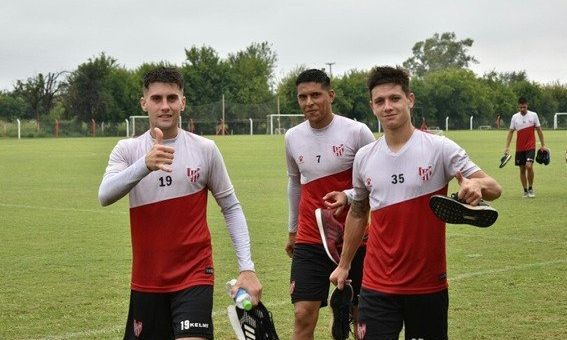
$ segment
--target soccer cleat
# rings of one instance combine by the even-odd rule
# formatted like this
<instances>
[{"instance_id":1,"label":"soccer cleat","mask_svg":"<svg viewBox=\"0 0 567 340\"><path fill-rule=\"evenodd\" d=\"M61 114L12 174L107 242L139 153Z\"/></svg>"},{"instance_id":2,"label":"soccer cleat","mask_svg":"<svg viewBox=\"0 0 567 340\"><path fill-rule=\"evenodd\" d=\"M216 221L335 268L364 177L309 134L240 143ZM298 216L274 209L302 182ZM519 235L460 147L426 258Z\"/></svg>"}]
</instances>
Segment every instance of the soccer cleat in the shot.
<instances>
[{"instance_id":1,"label":"soccer cleat","mask_svg":"<svg viewBox=\"0 0 567 340\"><path fill-rule=\"evenodd\" d=\"M535 194L533 190L534 189L528 189L527 195L528 193L528 198L535 198Z\"/></svg>"},{"instance_id":2,"label":"soccer cleat","mask_svg":"<svg viewBox=\"0 0 567 340\"><path fill-rule=\"evenodd\" d=\"M330 299L330 306L332 310L332 316L333 318L331 330L332 336L334 340L344 340L348 338L351 331L351 327L353 304L353 290L350 284L346 283L342 290L335 288Z\"/></svg>"},{"instance_id":3,"label":"soccer cleat","mask_svg":"<svg viewBox=\"0 0 567 340\"><path fill-rule=\"evenodd\" d=\"M457 194L455 193L449 197L441 195L434 195L430 198L429 203L430 207L436 216L447 223L456 224L467 224L483 228L491 226L498 219L498 212L482 200L476 207L462 202L457 199Z\"/></svg>"},{"instance_id":4,"label":"soccer cleat","mask_svg":"<svg viewBox=\"0 0 567 340\"><path fill-rule=\"evenodd\" d=\"M535 161L540 164L548 165L550 162L550 154L549 150L540 148L537 152Z\"/></svg>"},{"instance_id":5,"label":"soccer cleat","mask_svg":"<svg viewBox=\"0 0 567 340\"><path fill-rule=\"evenodd\" d=\"M524 191L522 195L523 198L528 198L529 196L529 195L528 191Z\"/></svg>"},{"instance_id":6,"label":"soccer cleat","mask_svg":"<svg viewBox=\"0 0 567 340\"><path fill-rule=\"evenodd\" d=\"M315 211L315 215L319 231L325 251L330 259L336 264L338 264L340 257L340 249L342 246L344 230L344 225L335 219L331 210L318 208Z\"/></svg>"},{"instance_id":7,"label":"soccer cleat","mask_svg":"<svg viewBox=\"0 0 567 340\"><path fill-rule=\"evenodd\" d=\"M506 152L500 160L500 164L499 167L502 168L506 165L511 158L511 155L507 153Z\"/></svg>"},{"instance_id":8,"label":"soccer cleat","mask_svg":"<svg viewBox=\"0 0 567 340\"><path fill-rule=\"evenodd\" d=\"M273 321L272 315L261 302L259 304L248 311L235 307L235 305L229 305L227 308L227 312L229 320L238 340L279 340Z\"/></svg>"}]
</instances>

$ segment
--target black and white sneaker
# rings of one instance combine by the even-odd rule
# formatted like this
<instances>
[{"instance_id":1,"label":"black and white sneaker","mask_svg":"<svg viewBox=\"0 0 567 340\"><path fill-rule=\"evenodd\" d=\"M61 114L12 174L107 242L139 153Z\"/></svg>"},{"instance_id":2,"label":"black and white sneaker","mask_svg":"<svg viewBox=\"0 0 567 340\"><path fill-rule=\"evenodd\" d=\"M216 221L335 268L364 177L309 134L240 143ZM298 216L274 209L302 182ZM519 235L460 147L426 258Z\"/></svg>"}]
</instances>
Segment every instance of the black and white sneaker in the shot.
<instances>
[{"instance_id":1,"label":"black and white sneaker","mask_svg":"<svg viewBox=\"0 0 567 340\"><path fill-rule=\"evenodd\" d=\"M248 311L239 308L234 305L229 305L227 309L228 318L238 340L279 340L273 321L272 315L260 301L259 304Z\"/></svg>"},{"instance_id":2,"label":"black and white sneaker","mask_svg":"<svg viewBox=\"0 0 567 340\"><path fill-rule=\"evenodd\" d=\"M430 198L429 203L430 207L436 216L447 223L456 224L467 224L483 228L488 227L495 223L498 217L498 212L483 201L476 206L473 206L462 202L457 199L457 194L455 193L449 197L441 195L434 195Z\"/></svg>"},{"instance_id":3,"label":"black and white sneaker","mask_svg":"<svg viewBox=\"0 0 567 340\"><path fill-rule=\"evenodd\" d=\"M343 340L348 339L351 332L351 328L353 305L353 289L350 284L346 283L342 290L335 288L330 299L330 306L332 310L333 318L331 329L331 332L334 340Z\"/></svg>"},{"instance_id":4,"label":"black and white sneaker","mask_svg":"<svg viewBox=\"0 0 567 340\"><path fill-rule=\"evenodd\" d=\"M500 160L500 163L499 168L503 168L508 162L511 158L511 155L507 153L506 152Z\"/></svg>"}]
</instances>

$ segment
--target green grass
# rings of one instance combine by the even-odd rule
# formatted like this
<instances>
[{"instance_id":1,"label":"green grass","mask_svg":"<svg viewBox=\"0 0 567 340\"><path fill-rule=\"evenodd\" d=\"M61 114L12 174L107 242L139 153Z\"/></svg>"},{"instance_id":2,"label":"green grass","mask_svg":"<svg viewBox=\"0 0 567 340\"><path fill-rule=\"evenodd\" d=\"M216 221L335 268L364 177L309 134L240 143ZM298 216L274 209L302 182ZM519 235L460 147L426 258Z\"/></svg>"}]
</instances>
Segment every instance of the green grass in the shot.
<instances>
[{"instance_id":1,"label":"green grass","mask_svg":"<svg viewBox=\"0 0 567 340\"><path fill-rule=\"evenodd\" d=\"M110 152L118 139L112 138L78 138L74 139L0 139L0 339L119 339L123 333L128 303L131 249L126 198L107 208L100 207L97 198L98 187ZM544 131L546 140L552 151L552 162L548 167L536 164L535 199L522 199L518 171L511 163L502 169L498 168L506 137L506 131L449 131L448 136L466 148L473 160L501 183L504 189L503 196L492 204L501 213L497 224L487 229L448 225L447 246L450 286L449 334L452 339L546 339L559 338L567 334L567 232L567 166L563 158L567 142L567 131ZM281 338L289 340L293 327L293 313L289 298L288 282L290 261L284 252L287 230L286 174L282 136L232 136L216 138L248 220L253 244L253 254L264 289L263 300L272 312ZM224 314L230 299L225 295L224 282L237 275L235 258L221 213L214 200L210 198L209 221L212 230L216 268L214 318L216 339L235 339ZM329 339L330 309L321 309L316 339ZM452 182L450 191L456 190L456 184Z\"/></svg>"}]
</instances>

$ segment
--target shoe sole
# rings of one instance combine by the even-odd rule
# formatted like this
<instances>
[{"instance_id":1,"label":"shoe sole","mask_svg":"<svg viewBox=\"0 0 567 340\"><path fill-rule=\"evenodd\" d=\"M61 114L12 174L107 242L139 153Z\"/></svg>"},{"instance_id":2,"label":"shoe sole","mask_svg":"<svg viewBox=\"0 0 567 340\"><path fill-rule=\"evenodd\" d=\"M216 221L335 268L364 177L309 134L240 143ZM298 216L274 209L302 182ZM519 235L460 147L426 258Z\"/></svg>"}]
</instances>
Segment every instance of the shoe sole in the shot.
<instances>
[{"instance_id":1,"label":"shoe sole","mask_svg":"<svg viewBox=\"0 0 567 340\"><path fill-rule=\"evenodd\" d=\"M321 208L317 208L315 211L315 215L318 229L320 234L323 246L326 253L333 263L338 264L334 259L330 253L326 240L326 236L323 227L322 215Z\"/></svg>"},{"instance_id":2,"label":"shoe sole","mask_svg":"<svg viewBox=\"0 0 567 340\"><path fill-rule=\"evenodd\" d=\"M227 308L227 313L229 321L238 340L246 340L246 337L242 329L239 318L236 311L236 307L233 305L229 305Z\"/></svg>"},{"instance_id":3,"label":"shoe sole","mask_svg":"<svg viewBox=\"0 0 567 340\"><path fill-rule=\"evenodd\" d=\"M507 155L505 159L503 160L505 161L502 161L499 167L502 168L506 165L511 158L511 155Z\"/></svg>"},{"instance_id":4,"label":"shoe sole","mask_svg":"<svg viewBox=\"0 0 567 340\"><path fill-rule=\"evenodd\" d=\"M450 197L439 195L435 195L430 198L429 205L436 216L447 223L456 224L467 224L483 228L488 227L495 223L498 217L498 213L494 208L487 206L473 206L462 203Z\"/></svg>"}]
</instances>

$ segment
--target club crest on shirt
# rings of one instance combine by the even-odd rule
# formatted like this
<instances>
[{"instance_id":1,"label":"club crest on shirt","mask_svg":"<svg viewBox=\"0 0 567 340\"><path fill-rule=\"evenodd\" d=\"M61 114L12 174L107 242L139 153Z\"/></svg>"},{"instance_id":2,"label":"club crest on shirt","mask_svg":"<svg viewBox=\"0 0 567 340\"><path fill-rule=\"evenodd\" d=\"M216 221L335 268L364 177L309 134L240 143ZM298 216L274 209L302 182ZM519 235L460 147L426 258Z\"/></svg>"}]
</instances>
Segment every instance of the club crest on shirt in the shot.
<instances>
[{"instance_id":1,"label":"club crest on shirt","mask_svg":"<svg viewBox=\"0 0 567 340\"><path fill-rule=\"evenodd\" d=\"M367 177L365 182L367 187L372 187L372 179L369 177Z\"/></svg>"},{"instance_id":2,"label":"club crest on shirt","mask_svg":"<svg viewBox=\"0 0 567 340\"><path fill-rule=\"evenodd\" d=\"M344 144L341 144L337 146L334 145L332 146L333 152L336 156L340 157L344 155L345 149Z\"/></svg>"},{"instance_id":3,"label":"club crest on shirt","mask_svg":"<svg viewBox=\"0 0 567 340\"><path fill-rule=\"evenodd\" d=\"M303 154L302 156L301 154L298 158L298 164L303 164L304 160Z\"/></svg>"},{"instance_id":4,"label":"club crest on shirt","mask_svg":"<svg viewBox=\"0 0 567 340\"><path fill-rule=\"evenodd\" d=\"M422 180L425 181L429 180L431 178L432 174L432 166L429 166L426 168L419 167L418 169L418 173Z\"/></svg>"},{"instance_id":5,"label":"club crest on shirt","mask_svg":"<svg viewBox=\"0 0 567 340\"><path fill-rule=\"evenodd\" d=\"M139 337L142 331L142 322L134 319L133 322L133 327L134 335L137 337Z\"/></svg>"},{"instance_id":6,"label":"club crest on shirt","mask_svg":"<svg viewBox=\"0 0 567 340\"><path fill-rule=\"evenodd\" d=\"M187 169L187 176L188 176L191 183L196 183L200 176L200 168L194 168L196 169L188 168Z\"/></svg>"}]
</instances>

